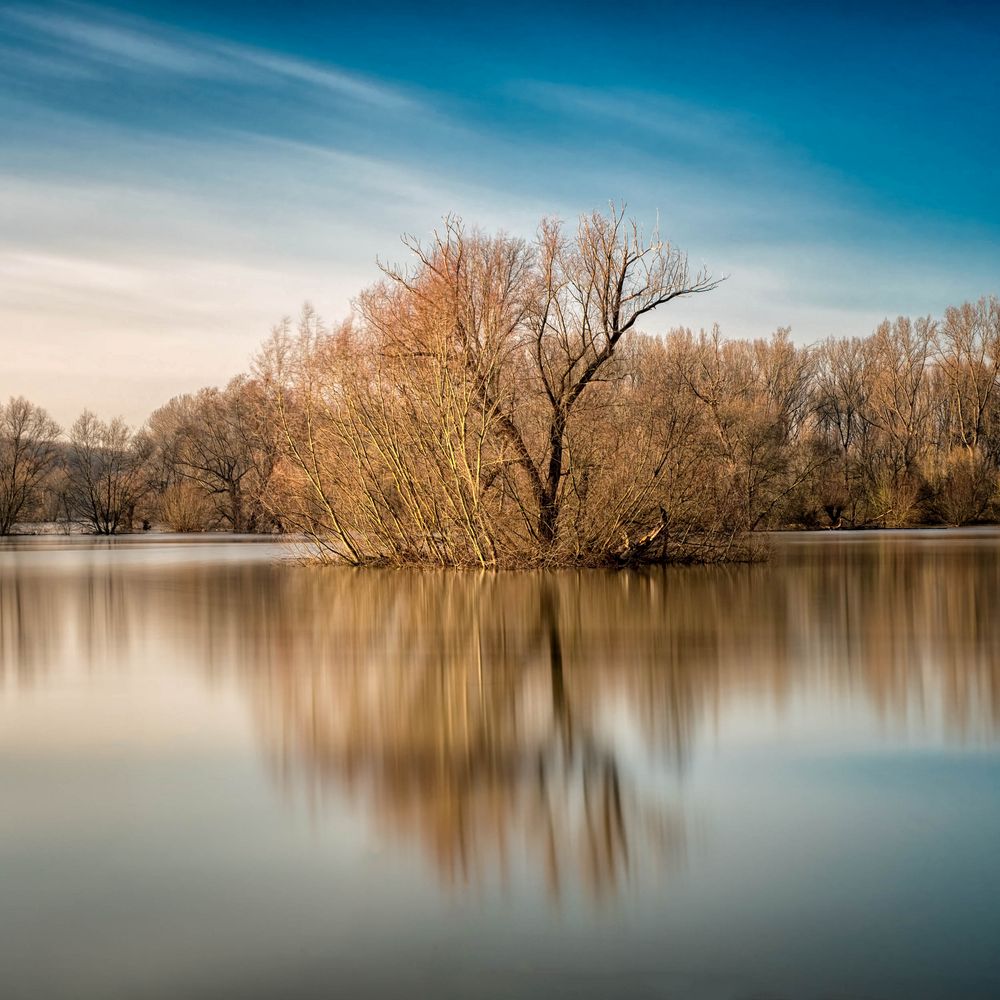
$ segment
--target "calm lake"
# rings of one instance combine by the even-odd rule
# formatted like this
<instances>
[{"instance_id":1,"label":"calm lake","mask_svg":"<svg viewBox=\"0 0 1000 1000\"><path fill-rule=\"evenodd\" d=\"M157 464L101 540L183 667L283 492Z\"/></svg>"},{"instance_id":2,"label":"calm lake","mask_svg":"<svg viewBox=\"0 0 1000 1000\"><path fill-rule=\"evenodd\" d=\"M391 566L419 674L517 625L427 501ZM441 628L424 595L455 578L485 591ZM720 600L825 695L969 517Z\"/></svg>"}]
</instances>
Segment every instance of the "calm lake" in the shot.
<instances>
[{"instance_id":1,"label":"calm lake","mask_svg":"<svg viewBox=\"0 0 1000 1000\"><path fill-rule=\"evenodd\" d=\"M995 998L1000 995L1000 533L981 530L779 536L768 564L631 573L480 574L316 569L290 562L282 545L202 539L25 539L0 546L0 994L4 999L360 997Z\"/></svg>"}]
</instances>

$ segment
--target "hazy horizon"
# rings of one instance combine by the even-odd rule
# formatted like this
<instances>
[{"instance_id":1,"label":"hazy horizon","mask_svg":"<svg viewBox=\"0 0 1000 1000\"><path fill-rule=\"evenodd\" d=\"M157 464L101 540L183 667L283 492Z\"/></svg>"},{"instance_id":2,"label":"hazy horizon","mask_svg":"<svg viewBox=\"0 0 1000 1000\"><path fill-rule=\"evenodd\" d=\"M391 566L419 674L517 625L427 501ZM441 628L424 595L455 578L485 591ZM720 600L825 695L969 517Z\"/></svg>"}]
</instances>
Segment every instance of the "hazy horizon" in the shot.
<instances>
[{"instance_id":1,"label":"hazy horizon","mask_svg":"<svg viewBox=\"0 0 1000 1000\"><path fill-rule=\"evenodd\" d=\"M139 4L15 3L0 10L0 331L6 363L0 373L0 398L25 394L67 427L84 407L137 424L172 395L223 382L243 368L272 325L308 300L329 320L346 315L352 296L378 275L375 259L402 260L401 232L426 237L449 211L474 224L530 237L542 216L567 218L622 198L633 215L730 280L711 295L674 303L647 326L651 332L719 323L727 336L764 336L787 324L800 344L833 335L867 335L883 317L926 314L1000 290L1000 180L995 169L999 96L990 84L1000 16L972 5L839 5L836 13L767 5L750 11L719 3L709 12L631 7L629 19L560 7L513 7L455 17L391 4L374 13L307 5L294 10L156 2Z\"/></svg>"}]
</instances>

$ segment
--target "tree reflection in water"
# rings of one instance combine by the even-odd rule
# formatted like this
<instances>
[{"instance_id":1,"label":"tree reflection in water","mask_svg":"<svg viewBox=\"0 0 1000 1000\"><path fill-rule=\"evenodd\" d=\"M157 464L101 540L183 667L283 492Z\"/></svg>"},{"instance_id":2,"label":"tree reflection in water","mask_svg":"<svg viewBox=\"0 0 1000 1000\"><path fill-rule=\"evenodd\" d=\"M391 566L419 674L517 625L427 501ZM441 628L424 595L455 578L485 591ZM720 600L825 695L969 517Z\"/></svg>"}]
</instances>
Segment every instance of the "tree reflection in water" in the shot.
<instances>
[{"instance_id":1,"label":"tree reflection in water","mask_svg":"<svg viewBox=\"0 0 1000 1000\"><path fill-rule=\"evenodd\" d=\"M0 679L8 691L45 683L48 670L99 670L152 662L168 673L189 662L215 685L233 684L246 695L267 760L283 788L339 789L371 811L381 835L421 844L446 879L479 882L527 865L558 895L578 883L602 898L682 855L686 836L676 785L706 727L726 725L727 710L771 708L793 717L803 696L829 709L840 706L922 738L994 742L1000 720L1000 561L995 540L922 546L885 536L858 543L794 543L768 565L630 573L486 574L316 570L268 563L252 549L244 561L128 562L79 560L62 569L5 564L0 579Z\"/></svg>"},{"instance_id":2,"label":"tree reflection in water","mask_svg":"<svg viewBox=\"0 0 1000 1000\"><path fill-rule=\"evenodd\" d=\"M613 694L594 665L566 658L562 602L579 603L580 576L547 577L539 575L354 574L311 580L317 600L332 610L331 633L313 636L319 647L304 655L299 636L254 683L253 700L259 723L286 777L299 775L318 785L332 782L370 800L382 830L404 838L418 837L448 880L482 879L524 858L541 867L552 894L558 895L568 879L576 878L599 897L625 882L642 856L669 860L683 844L683 827L666 793L639 787L622 756ZM337 611L346 607L366 610L343 621Z\"/></svg>"}]
</instances>

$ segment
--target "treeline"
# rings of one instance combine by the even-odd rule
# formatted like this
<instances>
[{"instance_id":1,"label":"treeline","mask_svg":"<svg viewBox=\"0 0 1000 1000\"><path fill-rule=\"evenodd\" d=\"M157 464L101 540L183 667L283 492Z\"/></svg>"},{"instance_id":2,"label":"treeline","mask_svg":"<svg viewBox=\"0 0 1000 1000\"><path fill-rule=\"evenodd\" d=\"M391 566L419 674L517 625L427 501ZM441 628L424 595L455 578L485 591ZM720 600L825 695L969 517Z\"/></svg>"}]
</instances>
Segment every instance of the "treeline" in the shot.
<instances>
[{"instance_id":1,"label":"treeline","mask_svg":"<svg viewBox=\"0 0 1000 1000\"><path fill-rule=\"evenodd\" d=\"M175 398L153 413L144 428L132 429L119 419L105 422L86 410L65 434L43 409L20 397L0 406L0 535L48 524L105 535L155 528L186 532L221 530L239 533L281 531L281 525L266 491L279 456L275 435L269 431L269 414L258 381L238 376L224 389L211 388Z\"/></svg>"},{"instance_id":2,"label":"treeline","mask_svg":"<svg viewBox=\"0 0 1000 1000\"><path fill-rule=\"evenodd\" d=\"M579 565L746 558L755 530L792 526L826 528L970 523L994 520L1000 511L1000 304L994 297L948 309L943 317L886 321L870 336L797 347L786 329L754 342L679 329L659 338L637 332L642 318L675 298L710 291L717 283L705 272L692 273L684 255L613 212L585 217L574 234L546 221L533 242L469 231L452 219L429 247L409 241L414 261L361 294L351 320L329 328L307 307L298 323L278 326L246 374L226 386L172 399L139 432L85 413L63 438L44 412L20 399L0 409L0 532L39 519L110 534L152 525L178 530L284 531L307 535L324 558L366 563L478 566Z\"/></svg>"}]
</instances>

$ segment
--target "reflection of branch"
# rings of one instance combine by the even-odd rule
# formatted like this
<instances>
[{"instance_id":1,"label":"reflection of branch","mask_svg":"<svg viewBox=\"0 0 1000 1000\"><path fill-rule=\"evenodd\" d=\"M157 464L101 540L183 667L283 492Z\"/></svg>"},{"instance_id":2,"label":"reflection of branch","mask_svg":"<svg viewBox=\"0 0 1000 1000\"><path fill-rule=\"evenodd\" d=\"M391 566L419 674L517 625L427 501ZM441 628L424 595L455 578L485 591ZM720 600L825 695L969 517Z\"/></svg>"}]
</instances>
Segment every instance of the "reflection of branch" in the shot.
<instances>
[{"instance_id":1,"label":"reflection of branch","mask_svg":"<svg viewBox=\"0 0 1000 1000\"><path fill-rule=\"evenodd\" d=\"M550 581L544 581L542 588L540 607L541 631L547 635L551 681L552 709L557 728L561 735L565 752L572 753L573 741L573 720L567 695L564 676L562 646L558 620L557 597Z\"/></svg>"}]
</instances>

